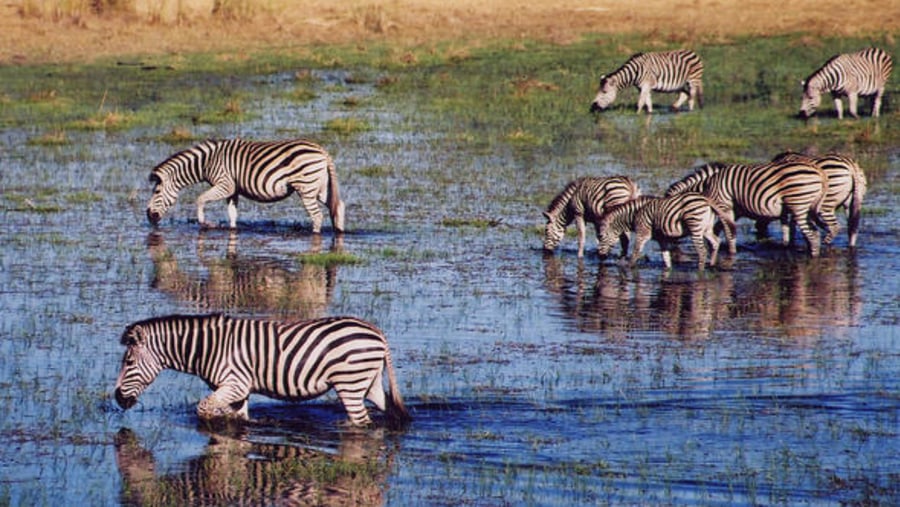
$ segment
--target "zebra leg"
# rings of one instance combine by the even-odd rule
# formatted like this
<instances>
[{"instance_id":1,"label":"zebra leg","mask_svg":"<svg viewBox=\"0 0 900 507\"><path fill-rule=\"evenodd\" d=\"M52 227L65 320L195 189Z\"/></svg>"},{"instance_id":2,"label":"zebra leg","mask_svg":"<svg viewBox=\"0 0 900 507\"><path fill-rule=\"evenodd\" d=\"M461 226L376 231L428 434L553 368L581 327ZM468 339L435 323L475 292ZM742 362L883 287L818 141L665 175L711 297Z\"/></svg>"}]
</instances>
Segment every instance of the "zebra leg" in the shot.
<instances>
[{"instance_id":1,"label":"zebra leg","mask_svg":"<svg viewBox=\"0 0 900 507\"><path fill-rule=\"evenodd\" d=\"M633 248L632 253L629 259L629 265L633 267L636 263L646 243L650 239L651 235L649 231L644 231L638 230L635 235L635 243Z\"/></svg>"},{"instance_id":2,"label":"zebra leg","mask_svg":"<svg viewBox=\"0 0 900 507\"><path fill-rule=\"evenodd\" d=\"M850 115L854 118L858 118L858 93L849 93L848 96L848 111Z\"/></svg>"},{"instance_id":3,"label":"zebra leg","mask_svg":"<svg viewBox=\"0 0 900 507\"><path fill-rule=\"evenodd\" d=\"M683 90L679 92L677 100L673 103L672 108L673 110L677 110L689 99L689 95ZM690 98L689 105L689 110L693 110L693 98Z\"/></svg>"},{"instance_id":4,"label":"zebra leg","mask_svg":"<svg viewBox=\"0 0 900 507\"><path fill-rule=\"evenodd\" d=\"M710 258L709 262L710 266L715 266L717 262L717 259L719 247L719 237L715 233L713 229L709 228L703 235L704 239L708 242L710 249Z\"/></svg>"},{"instance_id":5,"label":"zebra leg","mask_svg":"<svg viewBox=\"0 0 900 507\"><path fill-rule=\"evenodd\" d=\"M640 90L639 98L637 108L637 112L640 113L642 108L646 107L648 113L652 113L651 88L650 86L642 86Z\"/></svg>"},{"instance_id":6,"label":"zebra leg","mask_svg":"<svg viewBox=\"0 0 900 507\"><path fill-rule=\"evenodd\" d=\"M584 217L580 215L575 217L575 222L578 235L578 250L577 257L582 259L584 252L584 248L586 236L586 227Z\"/></svg>"},{"instance_id":7,"label":"zebra leg","mask_svg":"<svg viewBox=\"0 0 900 507\"><path fill-rule=\"evenodd\" d=\"M820 252L820 235L812 223L813 219L810 215L815 213L814 212L808 211L807 213L795 213L794 216L798 217L797 224L798 227L806 239L809 246L810 254L813 257L818 257Z\"/></svg>"},{"instance_id":8,"label":"zebra leg","mask_svg":"<svg viewBox=\"0 0 900 507\"><path fill-rule=\"evenodd\" d=\"M836 110L838 119L842 119L843 117L843 108L842 101L840 97L836 97L834 98L835 110Z\"/></svg>"},{"instance_id":9,"label":"zebra leg","mask_svg":"<svg viewBox=\"0 0 900 507\"><path fill-rule=\"evenodd\" d=\"M872 113L872 117L879 118L882 102L882 96L884 92L884 88L879 88L874 96L873 100Z\"/></svg>"},{"instance_id":10,"label":"zebra leg","mask_svg":"<svg viewBox=\"0 0 900 507\"><path fill-rule=\"evenodd\" d=\"M705 242L705 238L702 230L696 229L691 231L692 241L698 256L698 270L702 272L705 268L707 253Z\"/></svg>"},{"instance_id":11,"label":"zebra leg","mask_svg":"<svg viewBox=\"0 0 900 507\"><path fill-rule=\"evenodd\" d=\"M340 400L346 411L352 425L357 426L366 426L372 423L364 403L366 393L359 391L355 385L341 386L343 385L335 385L334 387Z\"/></svg>"},{"instance_id":12,"label":"zebra leg","mask_svg":"<svg viewBox=\"0 0 900 507\"><path fill-rule=\"evenodd\" d=\"M323 215L319 203L316 190L303 192L299 186L293 187L300 197L302 203L309 215L312 222L312 231L315 235L321 233L321 228L323 220Z\"/></svg>"},{"instance_id":13,"label":"zebra leg","mask_svg":"<svg viewBox=\"0 0 900 507\"><path fill-rule=\"evenodd\" d=\"M819 213L814 215L814 220L828 231L823 241L826 244L830 244L838 234L840 229L840 224L836 216L836 211L834 207L823 203L819 210Z\"/></svg>"},{"instance_id":14,"label":"zebra leg","mask_svg":"<svg viewBox=\"0 0 900 507\"><path fill-rule=\"evenodd\" d=\"M237 211L237 205L238 197L236 194L228 198L227 203L227 212L229 220L229 225L231 229L236 229Z\"/></svg>"},{"instance_id":15,"label":"zebra leg","mask_svg":"<svg viewBox=\"0 0 900 507\"><path fill-rule=\"evenodd\" d=\"M208 224L205 220L204 207L206 203L225 199L235 194L234 193L233 184L229 185L228 183L217 183L215 186L200 194L196 201L198 223L203 227L211 227L213 224Z\"/></svg>"}]
</instances>

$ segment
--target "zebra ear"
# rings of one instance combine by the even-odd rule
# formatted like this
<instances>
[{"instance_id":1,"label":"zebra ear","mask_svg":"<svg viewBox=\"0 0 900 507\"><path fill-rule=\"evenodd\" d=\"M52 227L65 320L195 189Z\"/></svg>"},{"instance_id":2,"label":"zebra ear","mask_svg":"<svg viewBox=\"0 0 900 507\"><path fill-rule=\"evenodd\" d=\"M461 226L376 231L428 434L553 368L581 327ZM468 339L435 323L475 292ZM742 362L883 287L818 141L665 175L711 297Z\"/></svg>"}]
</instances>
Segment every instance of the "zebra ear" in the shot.
<instances>
[{"instance_id":1,"label":"zebra ear","mask_svg":"<svg viewBox=\"0 0 900 507\"><path fill-rule=\"evenodd\" d=\"M543 211L542 214L548 221L551 221L553 219L553 215L551 215L551 213L547 211Z\"/></svg>"},{"instance_id":2,"label":"zebra ear","mask_svg":"<svg viewBox=\"0 0 900 507\"><path fill-rule=\"evenodd\" d=\"M129 347L137 345L142 345L144 342L144 330L138 325L132 325L127 327L121 338L121 344Z\"/></svg>"},{"instance_id":3,"label":"zebra ear","mask_svg":"<svg viewBox=\"0 0 900 507\"><path fill-rule=\"evenodd\" d=\"M148 178L150 183L156 185L161 183L161 179L158 174L155 173L151 173Z\"/></svg>"}]
</instances>

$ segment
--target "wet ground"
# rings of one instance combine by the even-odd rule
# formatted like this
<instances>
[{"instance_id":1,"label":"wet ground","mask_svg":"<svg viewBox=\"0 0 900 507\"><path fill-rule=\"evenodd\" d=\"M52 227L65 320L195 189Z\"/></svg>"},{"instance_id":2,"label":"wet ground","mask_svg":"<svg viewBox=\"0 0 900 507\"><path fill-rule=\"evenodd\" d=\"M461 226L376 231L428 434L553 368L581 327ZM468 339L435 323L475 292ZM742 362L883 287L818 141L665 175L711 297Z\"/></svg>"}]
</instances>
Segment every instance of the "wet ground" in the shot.
<instances>
[{"instance_id":1,"label":"wet ground","mask_svg":"<svg viewBox=\"0 0 900 507\"><path fill-rule=\"evenodd\" d=\"M149 168L176 150L143 132L73 134L67 147L26 146L27 132L0 132L0 422L0 504L220 504L364 503L455 505L560 504L896 504L900 499L900 375L898 217L896 195L900 153L883 153L883 178L871 181L858 249L849 251L843 233L820 259L809 259L801 250L754 243L749 222L741 222L741 251L728 265L697 274L690 259L666 273L654 244L636 270L589 254L579 261L571 236L552 258L540 252L541 201L576 175L628 173L653 191L669 184L657 168L631 169L596 153L557 164L551 156L500 149L490 154L468 152L403 115L364 107L350 112L376 126L369 132L322 142L334 155L348 208L347 233L340 242L308 233L308 219L295 198L268 206L241 202L238 231L197 229L192 201L200 189L186 193L157 230L144 220ZM110 397L123 350L118 341L125 324L151 316L211 311L247 316L293 318L353 314L375 322L387 333L413 423L404 431L352 431L341 425L345 416L333 397L300 405L252 398L252 425L215 432L198 424L193 408L209 390L198 379L173 373L163 374L128 413L121 412ZM343 111L328 106L342 98L325 95L312 103L292 105L290 115L260 98L258 119L236 126L211 126L203 135L272 138L310 131ZM304 253L345 251L362 262L324 266L304 261ZM224 205L209 205L206 217L225 223ZM372 90L352 83L341 92L363 97ZM278 86L278 80L263 80L258 86Z\"/></svg>"}]
</instances>

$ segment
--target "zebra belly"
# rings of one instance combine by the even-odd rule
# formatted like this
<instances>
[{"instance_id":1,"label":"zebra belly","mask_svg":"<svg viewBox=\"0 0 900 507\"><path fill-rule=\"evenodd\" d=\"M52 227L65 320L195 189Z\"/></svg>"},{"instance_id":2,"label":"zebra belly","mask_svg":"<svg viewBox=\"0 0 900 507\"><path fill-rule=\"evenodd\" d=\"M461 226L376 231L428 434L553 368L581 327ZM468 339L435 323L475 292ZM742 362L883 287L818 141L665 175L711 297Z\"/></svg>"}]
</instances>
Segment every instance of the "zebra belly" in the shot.
<instances>
[{"instance_id":1,"label":"zebra belly","mask_svg":"<svg viewBox=\"0 0 900 507\"><path fill-rule=\"evenodd\" d=\"M238 195L259 202L267 203L272 202L276 202L284 199L293 193L293 188L282 183L278 183L270 189L263 190L263 189L246 188L242 187L238 189Z\"/></svg>"}]
</instances>

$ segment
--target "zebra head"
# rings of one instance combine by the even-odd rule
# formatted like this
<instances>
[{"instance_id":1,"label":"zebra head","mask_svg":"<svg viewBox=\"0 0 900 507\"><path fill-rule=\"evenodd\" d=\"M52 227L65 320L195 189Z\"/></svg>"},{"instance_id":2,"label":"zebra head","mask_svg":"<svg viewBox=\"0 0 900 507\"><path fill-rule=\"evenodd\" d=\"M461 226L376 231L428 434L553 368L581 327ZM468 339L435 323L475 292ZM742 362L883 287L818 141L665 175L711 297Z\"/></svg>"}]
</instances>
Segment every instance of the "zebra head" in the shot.
<instances>
[{"instance_id":1,"label":"zebra head","mask_svg":"<svg viewBox=\"0 0 900 507\"><path fill-rule=\"evenodd\" d=\"M561 219L559 211L545 211L543 214L547 221L545 228L543 243L543 248L546 253L552 252L560 243L565 233L565 222Z\"/></svg>"},{"instance_id":2,"label":"zebra head","mask_svg":"<svg viewBox=\"0 0 900 507\"><path fill-rule=\"evenodd\" d=\"M597 224L596 230L598 245L598 254L601 258L607 256L619 238L619 234L614 231L611 222L608 218L603 218Z\"/></svg>"},{"instance_id":3,"label":"zebra head","mask_svg":"<svg viewBox=\"0 0 900 507\"><path fill-rule=\"evenodd\" d=\"M799 115L803 118L810 118L815 112L821 102L821 91L815 87L810 85L809 81L801 81L801 85L803 86L803 95Z\"/></svg>"},{"instance_id":4,"label":"zebra head","mask_svg":"<svg viewBox=\"0 0 900 507\"><path fill-rule=\"evenodd\" d=\"M606 109L615 100L617 92L617 86L605 75L601 77L599 89L592 104L590 110L592 112L598 112Z\"/></svg>"},{"instance_id":5,"label":"zebra head","mask_svg":"<svg viewBox=\"0 0 900 507\"><path fill-rule=\"evenodd\" d=\"M147 347L147 330L139 324L128 327L121 337L121 343L128 347L123 357L120 371L115 388L115 398L120 407L126 410L134 406L139 396L153 381L162 369L162 365L154 352Z\"/></svg>"},{"instance_id":6,"label":"zebra head","mask_svg":"<svg viewBox=\"0 0 900 507\"><path fill-rule=\"evenodd\" d=\"M146 214L149 222L153 225L158 225L164 215L176 202L178 193L178 189L171 182L172 179L166 176L156 168L150 175L149 180L154 186L152 194L146 210Z\"/></svg>"}]
</instances>

